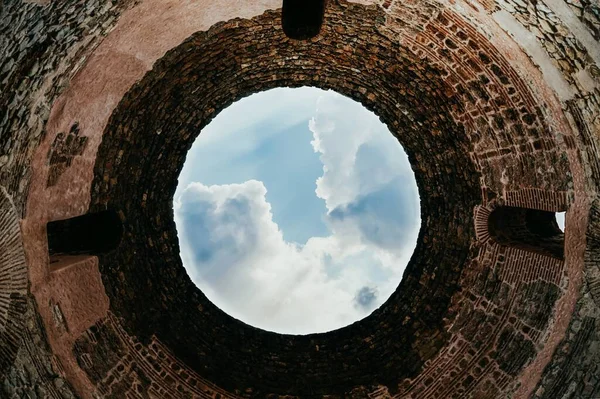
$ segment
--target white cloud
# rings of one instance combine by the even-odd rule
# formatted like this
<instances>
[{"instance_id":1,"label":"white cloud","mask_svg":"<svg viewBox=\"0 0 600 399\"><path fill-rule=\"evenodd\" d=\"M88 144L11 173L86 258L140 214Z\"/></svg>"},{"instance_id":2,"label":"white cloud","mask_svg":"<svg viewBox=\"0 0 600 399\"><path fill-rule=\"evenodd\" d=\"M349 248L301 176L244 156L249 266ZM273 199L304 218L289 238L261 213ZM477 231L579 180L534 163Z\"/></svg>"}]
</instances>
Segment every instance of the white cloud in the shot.
<instances>
[{"instance_id":1,"label":"white cloud","mask_svg":"<svg viewBox=\"0 0 600 399\"><path fill-rule=\"evenodd\" d=\"M303 247L285 242L277 226L272 220L270 207L265 198L266 190L260 181L249 181L241 184L210 186L194 183L187 187L174 205L184 264L193 281L214 302L227 313L248 323L279 332L304 333L330 330L360 319L375 308L369 307L356 309L352 307L355 295L370 279L366 269L358 261L365 250L359 246L349 248L335 237L313 238ZM334 279L327 274L327 267L341 269Z\"/></svg>"},{"instance_id":2,"label":"white cloud","mask_svg":"<svg viewBox=\"0 0 600 399\"><path fill-rule=\"evenodd\" d=\"M331 91L323 93L317 103L316 116L308 123L313 135L313 149L319 153L323 166L324 174L317 182L317 195L326 200L328 210L353 201L356 197L370 193L400 176L408 176L409 190L413 196L413 200L418 203L418 196L407 156L403 151L399 151L397 139L393 137L375 114L368 112L357 102Z\"/></svg>"},{"instance_id":3,"label":"white cloud","mask_svg":"<svg viewBox=\"0 0 600 399\"><path fill-rule=\"evenodd\" d=\"M369 242L394 253L403 258L403 264L407 264L406 253L412 254L420 225L418 189L406 154L400 148L396 140L373 113L367 113L361 105L334 92L327 92L319 98L316 115L309 123L313 136L313 148L320 154L324 175L317 180L316 194L325 200L328 211L328 221L338 234L350 235L364 243Z\"/></svg>"},{"instance_id":4,"label":"white cloud","mask_svg":"<svg viewBox=\"0 0 600 399\"><path fill-rule=\"evenodd\" d=\"M203 129L200 136L194 143L188 154L192 154L203 148L210 148L212 152L224 158L233 159L237 156L254 151L259 144L269 137L307 119L307 115L310 115L316 104L315 89L307 87L292 89L275 89L253 94L251 101L243 99L233 104L222 111ZM176 195L181 194L180 189L193 181L194 170L201 166L202 159L188 158L179 178L180 184ZM272 129L254 129L261 125L276 119L277 127ZM281 115L286 117L275 118Z\"/></svg>"},{"instance_id":5,"label":"white cloud","mask_svg":"<svg viewBox=\"0 0 600 399\"><path fill-rule=\"evenodd\" d=\"M323 163L323 176L316 181L316 194L325 201L328 213L326 219L331 231L331 236L310 238L303 246L286 242L271 213L271 208L265 197L267 191L262 182L250 180L240 184L206 186L200 183L192 183L179 190L175 202L175 217L180 240L182 260L192 280L216 305L229 314L247 323L266 329L285 333L300 334L329 331L363 318L386 300L396 288L413 251L419 226L418 196L407 159L376 117L371 114L367 116L361 106L335 93L321 91L316 114L310 123L314 148ZM303 93L303 101L314 104L314 89L311 97ZM277 97L272 97L273 104L277 103Z\"/></svg>"}]
</instances>

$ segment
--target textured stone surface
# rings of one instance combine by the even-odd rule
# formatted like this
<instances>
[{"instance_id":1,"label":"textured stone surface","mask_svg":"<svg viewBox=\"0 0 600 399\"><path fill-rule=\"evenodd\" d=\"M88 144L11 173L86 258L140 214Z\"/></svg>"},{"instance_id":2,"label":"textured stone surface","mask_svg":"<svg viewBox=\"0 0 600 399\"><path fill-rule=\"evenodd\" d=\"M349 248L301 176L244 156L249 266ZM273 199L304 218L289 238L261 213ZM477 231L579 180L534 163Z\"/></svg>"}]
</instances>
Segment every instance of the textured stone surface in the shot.
<instances>
[{"instance_id":1,"label":"textured stone surface","mask_svg":"<svg viewBox=\"0 0 600 399\"><path fill-rule=\"evenodd\" d=\"M594 398L600 396L600 236L599 232L600 222L600 201L596 201L591 209L590 222L587 235L588 245L585 256L585 282L581 290L581 297L576 308L565 339L558 348L550 364L545 371L534 397L541 398L571 397L576 398Z\"/></svg>"},{"instance_id":2,"label":"textured stone surface","mask_svg":"<svg viewBox=\"0 0 600 399\"><path fill-rule=\"evenodd\" d=\"M68 133L59 133L56 138L48 154L48 162L50 166L50 170L48 176L47 186L54 186L64 171L71 166L73 158L82 154L87 143L87 137L83 136L84 137L79 136L80 130L77 124L74 124Z\"/></svg>"},{"instance_id":3,"label":"textured stone surface","mask_svg":"<svg viewBox=\"0 0 600 399\"><path fill-rule=\"evenodd\" d=\"M308 41L291 41L281 32L279 1L113 1L24 3L13 0L0 5L0 336L0 397L346 397L473 398L594 398L600 396L600 220L598 192L600 177L600 71L598 63L598 5L589 0L501 0L329 1L321 34ZM181 264L171 206L172 194L187 151L199 132L219 111L238 98L273 87L305 85L332 89L357 100L378 114L407 151L419 185L423 223L416 249L400 287L386 304L362 321L330 333L305 336L278 335L247 326L221 312L191 283ZM49 257L45 223L107 209L115 210L123 223L124 237L117 249L107 254ZM500 231L489 228L495 209L527 209L549 217L552 212L566 211L566 231L547 240L527 227L525 212L509 214Z\"/></svg>"},{"instance_id":4,"label":"textured stone surface","mask_svg":"<svg viewBox=\"0 0 600 399\"><path fill-rule=\"evenodd\" d=\"M44 133L44 126L49 114L51 105L74 74L86 60L86 56L113 27L119 15L131 2L127 1L93 1L82 4L71 2L56 2L46 5L27 3L17 0L9 0L2 3L0 12L0 182L14 198L17 209L21 215L28 185L31 154Z\"/></svg>"},{"instance_id":5,"label":"textured stone surface","mask_svg":"<svg viewBox=\"0 0 600 399\"><path fill-rule=\"evenodd\" d=\"M13 399L22 398L63 398L68 399L77 397L68 381L64 379L60 362L53 354L47 343L43 323L37 314L36 306L34 298L29 296L23 308L21 315L24 321L24 328L19 337L19 348L10 368L1 374L0 397Z\"/></svg>"},{"instance_id":6,"label":"textured stone surface","mask_svg":"<svg viewBox=\"0 0 600 399\"><path fill-rule=\"evenodd\" d=\"M23 320L23 314L25 310L27 287L25 256L23 250L17 213L11 200L4 188L0 186L0 350L0 375L7 372L14 361L20 344L20 337L24 329Z\"/></svg>"}]
</instances>

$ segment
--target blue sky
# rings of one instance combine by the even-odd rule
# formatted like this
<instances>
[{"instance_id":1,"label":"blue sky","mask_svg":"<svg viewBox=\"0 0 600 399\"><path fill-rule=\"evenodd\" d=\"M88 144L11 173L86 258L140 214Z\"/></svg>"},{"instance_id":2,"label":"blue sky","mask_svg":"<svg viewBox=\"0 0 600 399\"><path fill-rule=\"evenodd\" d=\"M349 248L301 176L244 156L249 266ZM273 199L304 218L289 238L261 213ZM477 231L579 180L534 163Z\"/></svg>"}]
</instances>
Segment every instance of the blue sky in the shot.
<instances>
[{"instance_id":1,"label":"blue sky","mask_svg":"<svg viewBox=\"0 0 600 399\"><path fill-rule=\"evenodd\" d=\"M239 151L230 151L227 145L217 144L205 145L199 140L187 157L186 170L189 162L189 175L181 179L179 187L186 186L193 181L201 182L206 185L242 183L252 179L261 180L268 189L266 199L272 205L273 218L282 231L286 240L304 244L311 236L324 236L329 233L322 216L326 213L325 202L314 194L316 180L322 173L323 166L311 145L312 134L306 121L300 121L290 126L280 126L274 118L245 127L237 131L235 135L227 140L254 141L244 143ZM204 133L221 130L219 124L224 117L235 117L235 113L226 112L240 108L242 113L246 113L243 102L225 111L225 115L221 114ZM260 99L246 99L246 101L265 101ZM307 108L305 117L309 118ZM273 132L277 134L264 134Z\"/></svg>"},{"instance_id":2,"label":"blue sky","mask_svg":"<svg viewBox=\"0 0 600 399\"><path fill-rule=\"evenodd\" d=\"M334 92L310 88L287 89L283 88L259 93L241 100L221 112L201 133L188 154L174 199L175 216L184 266L195 284L218 306L231 315L249 324L272 331L295 334L330 331L363 318L383 303L396 288L414 248L419 227L419 201L414 176L402 148L377 117L355 102Z\"/></svg>"},{"instance_id":3,"label":"blue sky","mask_svg":"<svg viewBox=\"0 0 600 399\"><path fill-rule=\"evenodd\" d=\"M560 229L564 232L565 226L565 213L567 212L558 212L557 211L556 216L557 223Z\"/></svg>"}]
</instances>

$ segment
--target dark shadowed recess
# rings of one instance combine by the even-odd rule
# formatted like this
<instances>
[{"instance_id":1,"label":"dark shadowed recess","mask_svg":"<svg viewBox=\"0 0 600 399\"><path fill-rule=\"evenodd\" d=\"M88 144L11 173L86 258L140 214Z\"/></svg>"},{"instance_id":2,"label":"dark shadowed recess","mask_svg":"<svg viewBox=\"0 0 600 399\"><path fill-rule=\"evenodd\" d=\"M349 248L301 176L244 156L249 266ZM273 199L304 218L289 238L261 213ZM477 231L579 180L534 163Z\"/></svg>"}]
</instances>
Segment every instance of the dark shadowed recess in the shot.
<instances>
[{"instance_id":1,"label":"dark shadowed recess","mask_svg":"<svg viewBox=\"0 0 600 399\"><path fill-rule=\"evenodd\" d=\"M199 32L169 52L124 97L111 117L99 149L92 192L92 210L116 209L124 215L122 244L114 251L100 257L100 268L113 313L121 320L125 329L145 343L154 335L193 370L227 390L255 396L271 393L310 396L347 393L355 387L385 385L393 392L402 379L415 376L426 362L446 343L449 335L444 325L455 316L449 309L450 299L457 290L461 269L470 256L474 233L471 210L480 200L479 175L468 155L471 146L462 127L452 122L451 107L460 107L458 99L447 96L450 91L439 70L423 62L414 62L413 55L395 41L373 33L384 20L381 9L337 2L328 6L321 34L313 41L289 40L279 28L280 12L268 12L251 20L237 20L216 25L207 32ZM407 151L420 191L422 224L416 248L399 287L386 303L367 318L334 332L301 336L282 335L251 327L229 316L213 305L192 282L183 268L173 216L172 199L187 152L203 127L221 110L241 98L269 88L302 86L332 89L355 100L379 115ZM349 37L354 38L351 50L343 49ZM333 26L346 26L343 33ZM438 131L436 137L423 132Z\"/></svg>"},{"instance_id":2,"label":"dark shadowed recess","mask_svg":"<svg viewBox=\"0 0 600 399\"><path fill-rule=\"evenodd\" d=\"M108 210L104 211L91 213L76 217L62 220L52 221L47 224L47 232L49 255L55 255L59 254L66 255L79 255L84 254L97 255L108 252L115 249L118 245L121 239L123 229L121 221L117 213L113 210Z\"/></svg>"},{"instance_id":3,"label":"dark shadowed recess","mask_svg":"<svg viewBox=\"0 0 600 399\"><path fill-rule=\"evenodd\" d=\"M303 40L309 39L316 36L320 31L323 22L325 7L325 0L284 0L282 10L282 25L284 33L290 38L294 39Z\"/></svg>"},{"instance_id":4,"label":"dark shadowed recess","mask_svg":"<svg viewBox=\"0 0 600 399\"><path fill-rule=\"evenodd\" d=\"M549 255L559 259L564 259L564 234L560 229L556 221L556 215L554 212L516 207L502 206L495 209L490 215L488 225L491 238L498 243L503 245L510 246L545 255Z\"/></svg>"}]
</instances>

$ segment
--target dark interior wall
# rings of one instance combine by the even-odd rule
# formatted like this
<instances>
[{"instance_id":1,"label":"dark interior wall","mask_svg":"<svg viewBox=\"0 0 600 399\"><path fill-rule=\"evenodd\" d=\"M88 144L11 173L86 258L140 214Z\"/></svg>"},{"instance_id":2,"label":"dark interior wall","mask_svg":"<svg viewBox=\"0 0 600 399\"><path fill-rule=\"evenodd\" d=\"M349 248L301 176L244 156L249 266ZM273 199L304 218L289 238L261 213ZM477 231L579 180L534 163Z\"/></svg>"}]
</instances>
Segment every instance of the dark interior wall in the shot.
<instances>
[{"instance_id":1,"label":"dark interior wall","mask_svg":"<svg viewBox=\"0 0 600 399\"><path fill-rule=\"evenodd\" d=\"M113 312L122 320L125 330L148 343L153 334L192 369L229 391L252 389L252 396L267 392L304 395L343 394L358 385L373 386L381 383L394 389L400 379L416 375L426 361L437 353L449 337L444 328L452 295L457 291L461 268L470 254L474 233L471 221L473 207L480 201L479 175L468 155L470 145L462 127L454 122L451 113L457 98L448 99L449 88L436 67L413 61L411 53L393 40L373 33L384 20L381 9L345 3L328 8L322 33L317 42L291 40L274 27L281 15L277 10L252 19L234 21L194 35L169 53L125 96L111 117L98 152L91 209L117 209L125 214L123 242L117 251L101 258L100 267ZM419 188L423 223L415 252L400 286L385 305L360 322L330 333L296 336L276 334L247 326L220 311L194 286L182 267L173 216L172 199L181 167L195 138L217 113L237 99L272 87L314 86L337 91L360 102L380 116L407 151ZM346 48L348 37L354 41L351 49ZM439 131L435 137L422 132ZM81 341L81 347L95 347ZM133 178L138 184L127 184Z\"/></svg>"}]
</instances>

